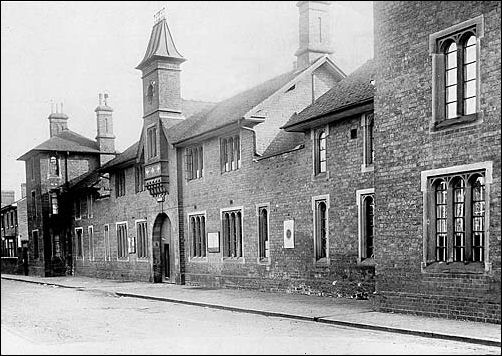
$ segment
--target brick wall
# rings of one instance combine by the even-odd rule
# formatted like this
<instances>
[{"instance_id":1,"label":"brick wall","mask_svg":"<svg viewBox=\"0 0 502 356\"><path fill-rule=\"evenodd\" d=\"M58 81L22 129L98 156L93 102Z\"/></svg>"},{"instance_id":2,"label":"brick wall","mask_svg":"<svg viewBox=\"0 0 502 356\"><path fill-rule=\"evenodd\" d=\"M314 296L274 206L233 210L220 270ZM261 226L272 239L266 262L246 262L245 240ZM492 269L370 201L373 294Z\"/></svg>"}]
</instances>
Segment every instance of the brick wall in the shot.
<instances>
[{"instance_id":1,"label":"brick wall","mask_svg":"<svg viewBox=\"0 0 502 356\"><path fill-rule=\"evenodd\" d=\"M183 183L185 213L206 211L206 232L221 232L220 208L243 207L243 247L244 260L240 262L224 260L222 253L208 253L206 260L190 259L190 246L186 250L186 279L188 284L215 285L229 287L241 287L301 293L350 297L359 292L373 293L374 288L373 281L374 265L358 264L358 213L356 201L356 189L373 188L373 177L371 172L361 173L362 153L362 135L350 140L350 129L360 127L360 116L330 126L327 142L327 162L329 177L324 179L313 179L312 142L310 134L306 135L305 148L258 161L253 161L253 131L241 130L242 168L236 171L221 173L219 158L219 139L214 139L204 142L204 178ZM314 256L312 196L330 194L329 223L329 250L330 262L326 265L315 264ZM269 220L270 264L258 263L258 228L257 205L270 203ZM284 249L283 226L284 220L295 220L295 249ZM185 231L184 240L190 242L189 232Z\"/></svg>"},{"instance_id":2,"label":"brick wall","mask_svg":"<svg viewBox=\"0 0 502 356\"><path fill-rule=\"evenodd\" d=\"M375 103L375 195L378 203L376 211L376 234L378 241L375 252L378 261L377 274L378 307L382 310L403 312L500 323L500 171L501 165L500 96L500 2L375 2L375 52L378 69ZM490 187L489 236L489 261L492 266L473 273L461 269L455 272L433 272L421 268L423 257L423 199L420 186L422 170L493 161L493 182ZM429 53L429 35L480 15L484 15L484 36L480 41L480 108L481 122L470 126L431 133L429 128L432 114L432 59Z\"/></svg>"},{"instance_id":3,"label":"brick wall","mask_svg":"<svg viewBox=\"0 0 502 356\"><path fill-rule=\"evenodd\" d=\"M172 225L170 247L173 251L174 265L175 270L174 277L176 283L182 283L183 259L180 255L182 241L178 239L177 231L179 226L178 215L178 203L176 173L177 166L170 165L170 190L163 203L160 203L145 190L141 192L135 193L135 174L134 167L130 166L125 169L126 192L124 196L116 197L115 190L115 172L110 173L110 183L111 193L109 197L96 200L94 204L94 213L92 218L84 217L80 220L72 220L72 230L74 265L74 275L96 276L100 278L108 278L130 280L153 281L152 237L155 220L162 213L166 213ZM128 236L135 237L137 242L136 220L147 220L148 254L148 259L138 259L137 253L129 254L126 259L118 259L117 233L116 222L127 222L127 228ZM75 231L76 227L83 227L83 251L84 258L76 258L75 241ZM111 252L111 261L105 260L104 229L105 224L109 225ZM90 260L88 227L92 225L94 230L94 260ZM168 149L169 161L174 162L176 152L172 149Z\"/></svg>"}]
</instances>

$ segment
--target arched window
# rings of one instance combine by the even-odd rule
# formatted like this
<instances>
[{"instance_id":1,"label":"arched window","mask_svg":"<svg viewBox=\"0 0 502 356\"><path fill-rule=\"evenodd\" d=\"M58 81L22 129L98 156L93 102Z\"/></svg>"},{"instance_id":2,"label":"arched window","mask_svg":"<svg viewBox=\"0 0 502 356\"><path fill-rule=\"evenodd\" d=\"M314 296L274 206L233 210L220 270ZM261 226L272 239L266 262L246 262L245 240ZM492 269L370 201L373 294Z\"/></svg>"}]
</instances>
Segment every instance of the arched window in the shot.
<instances>
[{"instance_id":1,"label":"arched window","mask_svg":"<svg viewBox=\"0 0 502 356\"><path fill-rule=\"evenodd\" d=\"M153 101L154 89L153 83L150 83L147 89L147 97L149 104L152 104Z\"/></svg>"},{"instance_id":2,"label":"arched window","mask_svg":"<svg viewBox=\"0 0 502 356\"><path fill-rule=\"evenodd\" d=\"M364 258L374 258L374 200L373 195L368 195L363 198L364 226Z\"/></svg>"},{"instance_id":3,"label":"arched window","mask_svg":"<svg viewBox=\"0 0 502 356\"><path fill-rule=\"evenodd\" d=\"M228 168L227 171L234 170L236 169L234 157L234 141L232 137L231 136L228 140L228 148L227 152L228 156L227 160L228 164Z\"/></svg>"},{"instance_id":4,"label":"arched window","mask_svg":"<svg viewBox=\"0 0 502 356\"><path fill-rule=\"evenodd\" d=\"M445 92L446 102L446 119L457 117L457 77L458 73L457 68L457 46L455 42L450 42L446 47L445 54L446 58L445 63L445 76L446 74L445 82L445 86L446 94Z\"/></svg>"},{"instance_id":5,"label":"arched window","mask_svg":"<svg viewBox=\"0 0 502 356\"><path fill-rule=\"evenodd\" d=\"M462 126L474 122L479 122L481 118L479 104L479 78L483 63L480 60L480 39L484 36L485 26L483 16L477 16L445 28L439 28L437 32L429 34L429 51L432 61L432 67L430 72L432 76L432 110L430 131L455 129L458 125Z\"/></svg>"},{"instance_id":6,"label":"arched window","mask_svg":"<svg viewBox=\"0 0 502 356\"><path fill-rule=\"evenodd\" d=\"M471 235L472 261L483 261L485 240L484 242L485 232L485 179L481 176L474 176L472 184L472 231Z\"/></svg>"},{"instance_id":7,"label":"arched window","mask_svg":"<svg viewBox=\"0 0 502 356\"><path fill-rule=\"evenodd\" d=\"M436 261L447 261L447 184L445 180L441 180L436 183L435 194L436 227Z\"/></svg>"},{"instance_id":8,"label":"arched window","mask_svg":"<svg viewBox=\"0 0 502 356\"><path fill-rule=\"evenodd\" d=\"M465 181L461 178L457 178L452 181L453 195L453 242L453 261L464 261L465 257Z\"/></svg>"},{"instance_id":9,"label":"arched window","mask_svg":"<svg viewBox=\"0 0 502 356\"><path fill-rule=\"evenodd\" d=\"M434 204L429 211L431 233L427 252L429 261L448 262L461 262L465 263L476 262L484 262L485 257L486 241L485 237L487 228L485 220L486 199L485 194L485 172L481 171L458 173L440 177L430 178L431 190L429 197Z\"/></svg>"},{"instance_id":10,"label":"arched window","mask_svg":"<svg viewBox=\"0 0 502 356\"><path fill-rule=\"evenodd\" d=\"M476 113L477 81L477 42L475 34L470 31L454 35L446 39L442 42L444 48L443 53L445 57L444 65L445 95L445 118L450 119L462 116L470 115Z\"/></svg>"},{"instance_id":11,"label":"arched window","mask_svg":"<svg viewBox=\"0 0 502 356\"><path fill-rule=\"evenodd\" d=\"M227 211L222 213L222 227L224 246L224 257L239 258L243 256L242 251L242 216L240 211L236 210L234 211Z\"/></svg>"},{"instance_id":12,"label":"arched window","mask_svg":"<svg viewBox=\"0 0 502 356\"><path fill-rule=\"evenodd\" d=\"M474 114L476 111L476 84L477 76L476 63L477 57L476 38L472 33L463 39L463 68L462 72L463 76L463 114L466 115Z\"/></svg>"},{"instance_id":13,"label":"arched window","mask_svg":"<svg viewBox=\"0 0 502 356\"><path fill-rule=\"evenodd\" d=\"M198 149L196 146L194 149L193 147L192 154L193 167L192 178L194 178L195 179L199 177L199 162L198 158L199 156Z\"/></svg>"},{"instance_id":14,"label":"arched window","mask_svg":"<svg viewBox=\"0 0 502 356\"><path fill-rule=\"evenodd\" d=\"M269 257L269 250L268 227L268 214L267 207L260 207L259 210L259 258L263 259Z\"/></svg>"},{"instance_id":15,"label":"arched window","mask_svg":"<svg viewBox=\"0 0 502 356\"><path fill-rule=\"evenodd\" d=\"M315 158L316 174L322 173L326 172L326 132L323 130L317 134L316 139L316 153Z\"/></svg>"},{"instance_id":16,"label":"arched window","mask_svg":"<svg viewBox=\"0 0 502 356\"><path fill-rule=\"evenodd\" d=\"M316 261L327 257L327 206L325 201L321 200L322 201L317 201L316 212L316 234L315 239L316 251Z\"/></svg>"}]
</instances>

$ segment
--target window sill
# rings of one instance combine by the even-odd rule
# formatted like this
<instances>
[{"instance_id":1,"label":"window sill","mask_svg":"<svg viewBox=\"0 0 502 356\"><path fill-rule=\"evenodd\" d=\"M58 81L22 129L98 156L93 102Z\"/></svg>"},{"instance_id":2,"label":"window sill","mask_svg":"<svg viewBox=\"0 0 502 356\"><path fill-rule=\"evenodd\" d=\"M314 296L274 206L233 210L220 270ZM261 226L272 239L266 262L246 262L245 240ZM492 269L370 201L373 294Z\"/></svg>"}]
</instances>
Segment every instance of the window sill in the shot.
<instances>
[{"instance_id":1,"label":"window sill","mask_svg":"<svg viewBox=\"0 0 502 356\"><path fill-rule=\"evenodd\" d=\"M433 131L436 131L447 130L457 126L465 125L473 123L477 121L478 119L478 113L462 116L450 119L444 119L440 121L435 122L433 129Z\"/></svg>"},{"instance_id":2,"label":"window sill","mask_svg":"<svg viewBox=\"0 0 502 356\"><path fill-rule=\"evenodd\" d=\"M271 263L271 259L268 257L263 257L265 258L260 257L258 258L257 259L257 263L261 265L270 265Z\"/></svg>"},{"instance_id":3,"label":"window sill","mask_svg":"<svg viewBox=\"0 0 502 356\"><path fill-rule=\"evenodd\" d=\"M327 258L322 258L314 261L314 266L317 267L329 267L330 263L330 261L329 257L325 257Z\"/></svg>"},{"instance_id":4,"label":"window sill","mask_svg":"<svg viewBox=\"0 0 502 356\"><path fill-rule=\"evenodd\" d=\"M189 261L191 262L198 263L203 263L208 262L208 261L207 257L191 257Z\"/></svg>"},{"instance_id":5,"label":"window sill","mask_svg":"<svg viewBox=\"0 0 502 356\"><path fill-rule=\"evenodd\" d=\"M361 172L364 173L369 172L373 172L374 170L374 164L366 165L367 164L362 164L361 167Z\"/></svg>"},{"instance_id":6,"label":"window sill","mask_svg":"<svg viewBox=\"0 0 502 356\"><path fill-rule=\"evenodd\" d=\"M222 260L222 262L227 263L244 263L245 261L243 257L223 257Z\"/></svg>"},{"instance_id":7,"label":"window sill","mask_svg":"<svg viewBox=\"0 0 502 356\"><path fill-rule=\"evenodd\" d=\"M423 262L421 267L422 273L456 273L477 274L481 274L487 271L491 270L491 264L483 262L434 262L427 264Z\"/></svg>"},{"instance_id":8,"label":"window sill","mask_svg":"<svg viewBox=\"0 0 502 356\"><path fill-rule=\"evenodd\" d=\"M363 258L365 259L360 259L358 262L359 265L368 266L375 266L376 264L376 260L373 258Z\"/></svg>"},{"instance_id":9,"label":"window sill","mask_svg":"<svg viewBox=\"0 0 502 356\"><path fill-rule=\"evenodd\" d=\"M311 179L313 181L325 181L329 180L330 176L330 172L329 171L325 171L327 172L324 172L316 174L312 174Z\"/></svg>"},{"instance_id":10,"label":"window sill","mask_svg":"<svg viewBox=\"0 0 502 356\"><path fill-rule=\"evenodd\" d=\"M137 257L137 261L143 263L150 262L150 259L147 257Z\"/></svg>"}]
</instances>

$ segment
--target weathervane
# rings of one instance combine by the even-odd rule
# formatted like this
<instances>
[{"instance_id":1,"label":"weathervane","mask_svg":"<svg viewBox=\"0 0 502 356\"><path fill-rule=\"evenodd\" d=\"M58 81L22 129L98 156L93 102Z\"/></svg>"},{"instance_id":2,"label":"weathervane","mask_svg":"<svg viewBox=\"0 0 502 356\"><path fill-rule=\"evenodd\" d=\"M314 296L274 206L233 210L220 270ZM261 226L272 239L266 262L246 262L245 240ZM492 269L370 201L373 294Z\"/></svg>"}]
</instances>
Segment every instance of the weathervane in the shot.
<instances>
[{"instance_id":1,"label":"weathervane","mask_svg":"<svg viewBox=\"0 0 502 356\"><path fill-rule=\"evenodd\" d=\"M165 19L165 7L162 8L162 9L157 12L154 16L154 22L157 23Z\"/></svg>"}]
</instances>

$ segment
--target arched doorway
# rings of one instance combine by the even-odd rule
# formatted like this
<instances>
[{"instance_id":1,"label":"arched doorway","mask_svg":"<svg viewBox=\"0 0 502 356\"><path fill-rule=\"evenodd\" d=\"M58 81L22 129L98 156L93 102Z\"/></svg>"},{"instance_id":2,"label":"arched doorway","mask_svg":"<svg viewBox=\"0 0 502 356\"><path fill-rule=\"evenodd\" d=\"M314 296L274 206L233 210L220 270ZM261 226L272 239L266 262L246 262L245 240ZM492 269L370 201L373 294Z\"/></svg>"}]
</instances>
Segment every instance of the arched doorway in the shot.
<instances>
[{"instance_id":1,"label":"arched doorway","mask_svg":"<svg viewBox=\"0 0 502 356\"><path fill-rule=\"evenodd\" d=\"M153 265L154 281L155 283L162 282L169 282L174 283L174 248L171 237L172 236L171 223L169 218L165 213L161 213L157 217L154 224L152 238L153 244L152 248L153 250Z\"/></svg>"}]
</instances>

